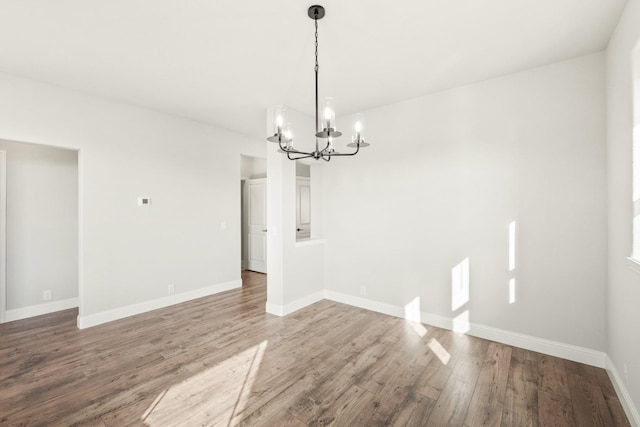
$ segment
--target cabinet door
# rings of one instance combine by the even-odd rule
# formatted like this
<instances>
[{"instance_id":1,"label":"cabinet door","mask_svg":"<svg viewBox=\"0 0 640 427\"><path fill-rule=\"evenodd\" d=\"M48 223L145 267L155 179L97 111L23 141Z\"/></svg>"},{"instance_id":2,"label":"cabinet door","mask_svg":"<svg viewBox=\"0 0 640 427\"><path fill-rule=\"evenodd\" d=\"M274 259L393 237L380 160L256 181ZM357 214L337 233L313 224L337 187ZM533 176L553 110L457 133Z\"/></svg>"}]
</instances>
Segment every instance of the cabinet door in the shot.
<instances>
[{"instance_id":1,"label":"cabinet door","mask_svg":"<svg viewBox=\"0 0 640 427\"><path fill-rule=\"evenodd\" d=\"M296 212L296 239L303 239L310 238L311 218L311 208L310 185L309 179L297 178Z\"/></svg>"}]
</instances>

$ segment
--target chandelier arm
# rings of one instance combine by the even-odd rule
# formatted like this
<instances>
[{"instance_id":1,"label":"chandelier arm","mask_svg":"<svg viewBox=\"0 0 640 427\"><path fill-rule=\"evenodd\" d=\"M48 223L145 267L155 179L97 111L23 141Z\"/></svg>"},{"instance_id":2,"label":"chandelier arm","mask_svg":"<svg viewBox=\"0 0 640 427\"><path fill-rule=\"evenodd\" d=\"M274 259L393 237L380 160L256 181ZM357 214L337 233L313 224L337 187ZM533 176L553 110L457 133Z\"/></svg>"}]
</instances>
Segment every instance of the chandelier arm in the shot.
<instances>
[{"instance_id":1,"label":"chandelier arm","mask_svg":"<svg viewBox=\"0 0 640 427\"><path fill-rule=\"evenodd\" d=\"M294 148L290 148L292 149L281 150L286 153L299 154L312 156L314 154L312 153L304 152L296 149Z\"/></svg>"},{"instance_id":2,"label":"chandelier arm","mask_svg":"<svg viewBox=\"0 0 640 427\"><path fill-rule=\"evenodd\" d=\"M325 154L328 156L352 156L356 155L359 151L360 146L359 144L356 146L356 150L352 153L335 153Z\"/></svg>"},{"instance_id":3,"label":"chandelier arm","mask_svg":"<svg viewBox=\"0 0 640 427\"><path fill-rule=\"evenodd\" d=\"M285 147L283 147L281 139L278 140L279 147L281 150L286 152L287 150L286 151Z\"/></svg>"},{"instance_id":4,"label":"chandelier arm","mask_svg":"<svg viewBox=\"0 0 640 427\"><path fill-rule=\"evenodd\" d=\"M291 160L296 160L302 158L313 157L312 153L303 152L296 149L287 149L282 145L282 141L279 141L279 146L281 151L287 153L287 157ZM290 157L291 152L293 154L300 154L305 156L294 158Z\"/></svg>"},{"instance_id":5,"label":"chandelier arm","mask_svg":"<svg viewBox=\"0 0 640 427\"><path fill-rule=\"evenodd\" d=\"M327 141L327 145L321 150L320 149L320 153L324 153L329 149L330 145Z\"/></svg>"},{"instance_id":6,"label":"chandelier arm","mask_svg":"<svg viewBox=\"0 0 640 427\"><path fill-rule=\"evenodd\" d=\"M294 157L292 158L290 154L292 153L288 152L287 151L287 156L289 160L296 160L313 157L313 154L306 153L300 152L296 152L293 154L305 154L305 155L298 157Z\"/></svg>"},{"instance_id":7,"label":"chandelier arm","mask_svg":"<svg viewBox=\"0 0 640 427\"><path fill-rule=\"evenodd\" d=\"M302 152L294 148L287 148L282 145L282 141L278 141L279 147L282 152L298 154L308 154L310 153Z\"/></svg>"}]
</instances>

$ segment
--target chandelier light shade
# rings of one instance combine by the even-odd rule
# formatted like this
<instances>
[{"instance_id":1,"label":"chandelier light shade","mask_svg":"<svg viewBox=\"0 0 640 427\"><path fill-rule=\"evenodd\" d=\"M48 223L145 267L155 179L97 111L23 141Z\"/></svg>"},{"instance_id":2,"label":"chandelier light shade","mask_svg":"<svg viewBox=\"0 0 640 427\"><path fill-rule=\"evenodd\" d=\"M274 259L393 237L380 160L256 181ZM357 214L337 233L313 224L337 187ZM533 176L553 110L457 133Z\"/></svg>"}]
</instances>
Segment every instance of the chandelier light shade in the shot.
<instances>
[{"instance_id":1,"label":"chandelier light shade","mask_svg":"<svg viewBox=\"0 0 640 427\"><path fill-rule=\"evenodd\" d=\"M266 140L279 144L279 152L287 155L290 160L296 160L306 158L322 159L329 162L333 156L352 156L358 153L360 148L369 146L364 137L364 115L360 113L354 115L353 120L351 142L346 146L356 149L352 152L340 153L334 150L334 139L343 135L337 128L335 113L335 100L330 97L324 98L320 106L318 95L318 77L319 73L318 50L318 21L325 16L325 9L321 6L315 5L308 8L308 16L315 21L315 63L314 67L315 77L315 124L316 128L315 139L315 151L301 151L293 146L293 134L291 126L286 117L286 109L280 105L273 107L273 135Z\"/></svg>"},{"instance_id":2,"label":"chandelier light shade","mask_svg":"<svg viewBox=\"0 0 640 427\"><path fill-rule=\"evenodd\" d=\"M348 147L366 147L371 145L365 141L364 133L365 129L365 121L364 114L358 113L353 116L352 123L353 123L352 130L351 143L347 144Z\"/></svg>"},{"instance_id":3,"label":"chandelier light shade","mask_svg":"<svg viewBox=\"0 0 640 427\"><path fill-rule=\"evenodd\" d=\"M284 128L285 118L286 120L285 112L285 108L282 106L275 106L274 109L274 134L279 135L283 134Z\"/></svg>"}]
</instances>

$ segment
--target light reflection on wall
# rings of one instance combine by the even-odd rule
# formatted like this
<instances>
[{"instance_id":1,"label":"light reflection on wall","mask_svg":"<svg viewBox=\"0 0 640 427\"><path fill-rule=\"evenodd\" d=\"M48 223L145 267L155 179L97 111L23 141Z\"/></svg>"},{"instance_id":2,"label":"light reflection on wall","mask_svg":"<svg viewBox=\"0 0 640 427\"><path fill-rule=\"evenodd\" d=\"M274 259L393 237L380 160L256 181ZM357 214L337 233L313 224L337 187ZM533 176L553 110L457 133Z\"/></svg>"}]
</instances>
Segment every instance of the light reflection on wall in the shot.
<instances>
[{"instance_id":1,"label":"light reflection on wall","mask_svg":"<svg viewBox=\"0 0 640 427\"><path fill-rule=\"evenodd\" d=\"M452 268L451 279L451 283L452 311L456 311L469 301L469 258L465 258L464 260Z\"/></svg>"},{"instance_id":2,"label":"light reflection on wall","mask_svg":"<svg viewBox=\"0 0 640 427\"><path fill-rule=\"evenodd\" d=\"M516 222L512 221L509 225L508 255L509 259L508 263L510 278L508 284L508 298L509 304L514 304L516 301L516 281L515 277L516 263Z\"/></svg>"},{"instance_id":3,"label":"light reflection on wall","mask_svg":"<svg viewBox=\"0 0 640 427\"><path fill-rule=\"evenodd\" d=\"M404 309L405 311L405 318L409 324L419 337L424 337L429 331L422 325L421 320L421 310L420 297L416 296L412 301L405 305Z\"/></svg>"},{"instance_id":4,"label":"light reflection on wall","mask_svg":"<svg viewBox=\"0 0 640 427\"><path fill-rule=\"evenodd\" d=\"M516 224L513 220L509 225L509 271L511 272L515 270L516 264L516 255L515 251L516 239Z\"/></svg>"},{"instance_id":5,"label":"light reflection on wall","mask_svg":"<svg viewBox=\"0 0 640 427\"><path fill-rule=\"evenodd\" d=\"M453 319L453 329L455 332L464 333L468 332L470 329L469 310L466 310L460 314Z\"/></svg>"},{"instance_id":6,"label":"light reflection on wall","mask_svg":"<svg viewBox=\"0 0 640 427\"><path fill-rule=\"evenodd\" d=\"M469 302L470 294L469 260L468 257L452 268L451 277L451 289L452 311L454 312L464 307ZM468 309L454 317L453 322L453 330L457 332L464 333L470 331L469 313Z\"/></svg>"},{"instance_id":7,"label":"light reflection on wall","mask_svg":"<svg viewBox=\"0 0 640 427\"><path fill-rule=\"evenodd\" d=\"M511 278L509 282L509 304L511 304L515 303L516 299L515 290L516 283L515 278Z\"/></svg>"}]
</instances>

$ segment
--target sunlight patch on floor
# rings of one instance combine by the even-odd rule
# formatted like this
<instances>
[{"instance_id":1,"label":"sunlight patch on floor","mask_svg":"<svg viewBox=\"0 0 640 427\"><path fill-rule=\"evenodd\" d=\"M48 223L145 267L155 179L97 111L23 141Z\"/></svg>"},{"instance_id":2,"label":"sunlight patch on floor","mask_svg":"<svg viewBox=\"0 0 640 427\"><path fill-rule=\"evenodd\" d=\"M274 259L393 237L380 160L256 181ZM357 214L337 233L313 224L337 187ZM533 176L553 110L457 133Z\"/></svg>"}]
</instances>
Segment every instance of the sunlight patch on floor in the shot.
<instances>
[{"instance_id":1,"label":"sunlight patch on floor","mask_svg":"<svg viewBox=\"0 0 640 427\"><path fill-rule=\"evenodd\" d=\"M157 427L171 425L229 425L235 416L242 412L246 405L258 372L268 342L266 340L257 345L240 352L218 364L194 375L186 380L169 388L159 395L145 412L141 418L149 427Z\"/></svg>"},{"instance_id":2,"label":"sunlight patch on floor","mask_svg":"<svg viewBox=\"0 0 640 427\"><path fill-rule=\"evenodd\" d=\"M409 323L418 336L423 337L427 335L428 331L421 323L413 322L409 321Z\"/></svg>"},{"instance_id":3,"label":"sunlight patch on floor","mask_svg":"<svg viewBox=\"0 0 640 427\"><path fill-rule=\"evenodd\" d=\"M431 349L441 362L443 365L447 365L451 357L450 353L439 343L437 339L433 338L428 342L428 347Z\"/></svg>"}]
</instances>

